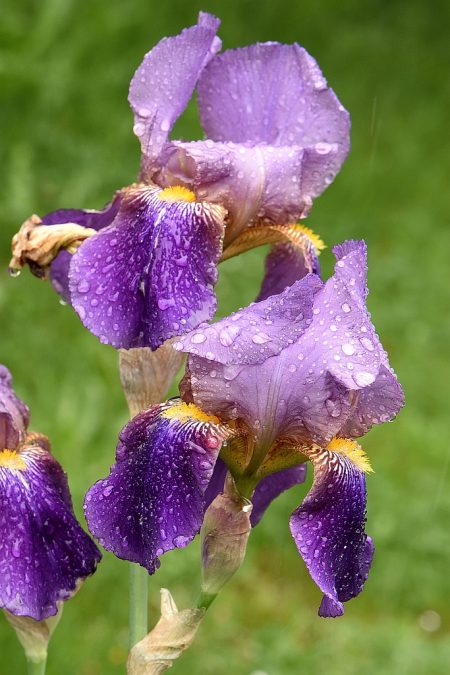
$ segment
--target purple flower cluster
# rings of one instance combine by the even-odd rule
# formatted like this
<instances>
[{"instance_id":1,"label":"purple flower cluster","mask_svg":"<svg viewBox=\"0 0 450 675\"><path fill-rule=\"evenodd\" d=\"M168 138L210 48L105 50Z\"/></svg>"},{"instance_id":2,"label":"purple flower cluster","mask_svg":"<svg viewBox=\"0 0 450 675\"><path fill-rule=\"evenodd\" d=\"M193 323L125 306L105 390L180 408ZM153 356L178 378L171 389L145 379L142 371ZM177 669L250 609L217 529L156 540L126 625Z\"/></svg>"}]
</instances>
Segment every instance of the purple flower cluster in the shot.
<instances>
[{"instance_id":1,"label":"purple flower cluster","mask_svg":"<svg viewBox=\"0 0 450 675\"><path fill-rule=\"evenodd\" d=\"M279 240L285 239L293 222L307 215L313 199L331 183L349 151L349 116L327 84L316 62L301 46L267 43L218 53L222 44L216 35L219 20L201 12L198 23L174 37L164 39L147 54L131 81L129 99L135 117L134 130L140 141L142 153L140 182L118 191L110 205L102 211L60 210L43 217L44 226L73 222L99 232L83 243L73 258L63 250L52 264L51 275L56 290L74 307L85 326L101 340L118 348L157 347L170 337L184 334L212 316L217 306L213 290L220 256L250 229L277 224ZM206 140L192 142L168 141L169 131L186 106L195 88Z\"/></svg>"},{"instance_id":2,"label":"purple flower cluster","mask_svg":"<svg viewBox=\"0 0 450 675\"><path fill-rule=\"evenodd\" d=\"M317 258L323 243L310 231L295 222L308 214L314 198L333 180L349 150L349 116L327 84L315 61L301 46L266 43L219 53L218 20L201 12L198 24L162 41L146 55L131 82L129 99L142 152L140 181L118 191L104 211L59 210L42 218L42 227L74 223L93 230L73 255L62 250L51 264L51 278L56 291L74 307L85 326L103 341L117 348L158 347L174 337L173 348L188 355L179 397L141 411L120 433L115 462L108 476L92 485L85 498L85 513L90 531L106 549L155 573L166 550L185 547L200 531L207 508L223 490L228 471L240 496L252 501L251 525L255 527L274 498L305 480L307 461L313 466L313 486L289 519L292 536L311 576L324 595L318 614L332 618L343 613L343 603L360 593L368 575L375 547L365 531L367 458L356 440L374 425L393 419L403 404L403 393L366 310L366 247L363 241L348 241L334 248L336 264L333 276L323 283ZM40 618L56 612L56 602L72 594L78 580L93 572L100 554L74 518L65 476L46 445L27 434L28 410L12 392L8 371L1 371L0 402L0 599L8 611ZM214 289L219 261L262 243L272 244L258 301L211 325L216 305ZM196 88L205 141L171 141L168 134Z\"/></svg>"},{"instance_id":3,"label":"purple flower cluster","mask_svg":"<svg viewBox=\"0 0 450 675\"><path fill-rule=\"evenodd\" d=\"M214 324L204 324L175 343L174 347L189 354L186 376L182 384L182 399L156 406L135 417L121 432L115 463L109 476L95 484L86 496L85 511L90 530L104 546L122 558L138 562L153 574L164 551L187 545L199 531L207 506L222 489L226 464L243 494L253 500L252 524L257 524L268 505L279 493L305 480L305 462L310 460L314 471L314 483L306 498L290 517L291 532L311 575L325 595L319 612L323 616L336 616L343 613L342 603L359 594L367 577L374 548L364 529L366 505L365 473L371 468L356 439L375 425L392 419L403 404L403 394L371 323L366 307L366 249L364 243L351 241L334 248L337 261L334 275L324 284L316 274L308 274L281 293L254 304Z\"/></svg>"}]
</instances>

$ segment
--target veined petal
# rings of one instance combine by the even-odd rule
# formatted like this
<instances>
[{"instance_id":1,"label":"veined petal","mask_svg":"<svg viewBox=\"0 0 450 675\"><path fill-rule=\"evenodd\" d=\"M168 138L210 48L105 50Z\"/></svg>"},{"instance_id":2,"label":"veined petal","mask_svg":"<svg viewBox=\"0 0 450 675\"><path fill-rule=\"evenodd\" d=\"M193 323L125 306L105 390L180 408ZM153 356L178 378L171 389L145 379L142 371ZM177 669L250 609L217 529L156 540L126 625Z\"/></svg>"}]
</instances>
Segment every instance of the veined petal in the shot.
<instances>
[{"instance_id":1,"label":"veined petal","mask_svg":"<svg viewBox=\"0 0 450 675\"><path fill-rule=\"evenodd\" d=\"M158 187L137 185L124 190L119 212L112 225L84 242L72 259L70 270L70 288L72 303L86 327L101 340L117 348L150 347L154 350L167 339L193 328L211 317L215 310L216 304L213 288L217 278L216 266L221 254L225 211L219 206L195 201L195 195L178 187L162 191Z\"/></svg>"},{"instance_id":2,"label":"veined petal","mask_svg":"<svg viewBox=\"0 0 450 675\"><path fill-rule=\"evenodd\" d=\"M366 465L355 454L355 442L339 439L338 450L315 448L308 453L314 468L314 480L312 488L302 503L291 516L290 527L296 544L314 581L325 595L319 610L319 615L329 617L339 616L344 613L343 603L360 594L368 575L374 551L372 542L364 530L366 515L366 487L363 469Z\"/></svg>"},{"instance_id":3,"label":"veined petal","mask_svg":"<svg viewBox=\"0 0 450 675\"><path fill-rule=\"evenodd\" d=\"M100 230L111 224L115 217L118 211L120 203L120 193L101 211L89 210L61 209L50 213L42 218L42 225L51 225L69 223L75 223L90 229ZM50 276L53 287L65 302L70 302L69 279L69 268L72 256L69 252L64 250L60 252L51 265Z\"/></svg>"},{"instance_id":4,"label":"veined petal","mask_svg":"<svg viewBox=\"0 0 450 675\"><path fill-rule=\"evenodd\" d=\"M237 49L228 50L214 58L203 71L198 84L200 113L203 127L208 137L216 141L224 141L264 143L272 145L291 145L296 143L304 147L316 143L339 143L341 147L339 165L344 160L349 144L349 116L327 84L315 60L299 45L284 45L271 42Z\"/></svg>"},{"instance_id":5,"label":"veined petal","mask_svg":"<svg viewBox=\"0 0 450 675\"><path fill-rule=\"evenodd\" d=\"M196 85L199 75L210 59L221 48L221 41L215 36L220 21L211 15L200 12L198 24L182 31L179 35L161 40L145 57L132 79L128 98L134 114L134 132L140 140L143 155L142 164L143 173L147 178L151 177L152 167L162 148L174 123L186 106Z\"/></svg>"},{"instance_id":6,"label":"veined petal","mask_svg":"<svg viewBox=\"0 0 450 675\"><path fill-rule=\"evenodd\" d=\"M259 303L255 303L211 325L202 325L196 330L182 337L173 344L175 349L188 352L212 362L239 367L246 365L260 363L272 356L278 354L287 346L298 339L312 321L313 297L321 286L320 280L313 274L299 281L275 298L269 298Z\"/></svg>"},{"instance_id":7,"label":"veined petal","mask_svg":"<svg viewBox=\"0 0 450 675\"><path fill-rule=\"evenodd\" d=\"M200 530L205 508L205 491L211 478L220 448L229 433L216 417L207 415L193 405L174 400L170 403L153 407L139 414L125 426L120 435L115 464L107 478L99 481L88 491L85 502L85 512L90 531L97 537L102 545L117 556L140 564L152 574L159 566L159 556L175 547L185 547Z\"/></svg>"},{"instance_id":8,"label":"veined petal","mask_svg":"<svg viewBox=\"0 0 450 675\"><path fill-rule=\"evenodd\" d=\"M28 408L16 395L12 387L12 377L8 369L4 366L0 364L0 450L7 449L15 450L23 440L29 423L29 412Z\"/></svg>"},{"instance_id":9,"label":"veined petal","mask_svg":"<svg viewBox=\"0 0 450 675\"><path fill-rule=\"evenodd\" d=\"M27 616L39 621L57 613L57 602L70 598L77 588L79 582L94 572L101 555L94 543L83 530L74 516L66 477L61 467L44 447L26 444L18 452L0 451L0 606L15 615Z\"/></svg>"}]
</instances>

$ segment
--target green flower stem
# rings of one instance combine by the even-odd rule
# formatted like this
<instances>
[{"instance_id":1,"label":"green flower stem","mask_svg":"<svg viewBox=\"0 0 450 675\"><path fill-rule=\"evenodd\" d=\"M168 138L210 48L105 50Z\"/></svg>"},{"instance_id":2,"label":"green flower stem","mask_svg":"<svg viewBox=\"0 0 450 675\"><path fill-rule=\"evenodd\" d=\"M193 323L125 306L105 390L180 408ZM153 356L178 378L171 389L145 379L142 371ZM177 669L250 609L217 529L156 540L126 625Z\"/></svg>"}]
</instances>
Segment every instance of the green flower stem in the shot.
<instances>
[{"instance_id":1,"label":"green flower stem","mask_svg":"<svg viewBox=\"0 0 450 675\"><path fill-rule=\"evenodd\" d=\"M47 658L47 655L45 654L42 659L38 660L29 658L27 661L27 669L28 675L45 675Z\"/></svg>"},{"instance_id":2,"label":"green flower stem","mask_svg":"<svg viewBox=\"0 0 450 675\"><path fill-rule=\"evenodd\" d=\"M129 643L130 649L147 635L148 631L148 573L146 569L135 563L130 563L129 592Z\"/></svg>"},{"instance_id":3,"label":"green flower stem","mask_svg":"<svg viewBox=\"0 0 450 675\"><path fill-rule=\"evenodd\" d=\"M218 595L217 593L214 594L201 591L197 603L197 608L200 609L205 609L205 611L208 609Z\"/></svg>"}]
</instances>

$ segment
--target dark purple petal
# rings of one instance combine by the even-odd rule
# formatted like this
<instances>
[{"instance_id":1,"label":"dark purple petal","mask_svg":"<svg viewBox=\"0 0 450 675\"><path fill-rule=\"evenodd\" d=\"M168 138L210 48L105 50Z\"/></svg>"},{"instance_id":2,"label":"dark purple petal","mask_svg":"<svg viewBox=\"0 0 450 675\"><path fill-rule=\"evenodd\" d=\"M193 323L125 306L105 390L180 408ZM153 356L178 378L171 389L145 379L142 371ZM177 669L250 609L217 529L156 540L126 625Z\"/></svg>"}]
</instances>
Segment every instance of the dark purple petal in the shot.
<instances>
[{"instance_id":1,"label":"dark purple petal","mask_svg":"<svg viewBox=\"0 0 450 675\"><path fill-rule=\"evenodd\" d=\"M221 43L216 34L220 21L211 15L200 13L197 25L183 30L179 35L161 40L145 57L132 79L128 98L134 114L134 132L140 140L143 157L143 171L147 174L151 173L152 166L166 141L174 123L186 106L196 85L199 75L209 60L221 47Z\"/></svg>"},{"instance_id":2,"label":"dark purple petal","mask_svg":"<svg viewBox=\"0 0 450 675\"><path fill-rule=\"evenodd\" d=\"M281 293L287 287L293 285L297 280L301 279L309 273L314 273L320 276L320 267L316 251L312 246L305 250L288 242L274 245L266 258L265 267L265 274L259 294L257 298L257 302L264 300L269 297Z\"/></svg>"},{"instance_id":3,"label":"dark purple petal","mask_svg":"<svg viewBox=\"0 0 450 675\"><path fill-rule=\"evenodd\" d=\"M88 210L62 209L52 212L43 217L42 222L43 225L51 225L67 223L75 223L87 228L98 230L108 226L114 219L118 211L120 203L120 193L102 211ZM51 265L50 276L53 287L65 302L70 302L69 281L68 276L70 263L73 256L66 251L61 251Z\"/></svg>"},{"instance_id":4,"label":"dark purple petal","mask_svg":"<svg viewBox=\"0 0 450 675\"><path fill-rule=\"evenodd\" d=\"M12 387L12 377L6 366L0 365L0 451L4 449L16 449L24 439L29 420L29 409L16 395Z\"/></svg>"},{"instance_id":5,"label":"dark purple petal","mask_svg":"<svg viewBox=\"0 0 450 675\"><path fill-rule=\"evenodd\" d=\"M57 601L66 600L75 592L78 582L94 572L101 555L94 543L83 530L75 518L72 507L66 477L60 466L50 454L41 447L31 446L20 449L19 453L0 452L0 606L13 614L41 620L57 613Z\"/></svg>"},{"instance_id":6,"label":"dark purple petal","mask_svg":"<svg viewBox=\"0 0 450 675\"><path fill-rule=\"evenodd\" d=\"M272 501L285 491L305 481L307 469L305 464L291 467L272 474L262 479L256 489L251 500L253 504L253 510L251 516L251 521L252 527L255 527L260 521Z\"/></svg>"},{"instance_id":7,"label":"dark purple petal","mask_svg":"<svg viewBox=\"0 0 450 675\"><path fill-rule=\"evenodd\" d=\"M276 145L289 145L298 144L304 147L320 143L335 143L340 144L339 167L349 148L349 116L327 84L315 60L299 45L283 45L275 43L265 43L227 51L215 57L204 70L198 84L200 114L206 135L215 141L243 143L248 142Z\"/></svg>"},{"instance_id":8,"label":"dark purple petal","mask_svg":"<svg viewBox=\"0 0 450 675\"><path fill-rule=\"evenodd\" d=\"M343 603L360 594L368 575L373 555L373 544L364 531L366 515L366 489L364 473L343 453L319 449L310 452L310 458L314 467L314 484L303 502L291 516L290 525L291 531L298 549L303 558L311 576L324 595L319 612L320 616L335 617L344 613Z\"/></svg>"},{"instance_id":9,"label":"dark purple petal","mask_svg":"<svg viewBox=\"0 0 450 675\"><path fill-rule=\"evenodd\" d=\"M245 365L261 363L270 357L279 354L283 349L296 340L304 333L312 319L312 312L314 295L322 285L317 275L309 275L288 288L280 295L249 306L212 325L203 325L174 343L175 349L185 351L213 362L228 365L233 365L239 368Z\"/></svg>"},{"instance_id":10,"label":"dark purple petal","mask_svg":"<svg viewBox=\"0 0 450 675\"><path fill-rule=\"evenodd\" d=\"M117 348L148 347L155 349L167 339L185 332L211 317L215 310L216 302L213 288L217 278L216 265L221 255L222 245L224 211L221 207L193 201L168 201L159 198L160 188L141 186L124 191L119 213L112 225L85 241L73 257L70 269L70 289L73 305L85 326L101 340Z\"/></svg>"},{"instance_id":11,"label":"dark purple petal","mask_svg":"<svg viewBox=\"0 0 450 675\"><path fill-rule=\"evenodd\" d=\"M159 566L159 556L175 547L185 547L200 530L205 508L205 491L211 478L216 460L226 433L215 418L209 418L193 406L177 402L156 406L137 415L121 432L116 457L116 462L107 478L99 481L88 491L85 502L85 512L90 531L97 537L102 545L117 556L141 564L152 574Z\"/></svg>"}]
</instances>

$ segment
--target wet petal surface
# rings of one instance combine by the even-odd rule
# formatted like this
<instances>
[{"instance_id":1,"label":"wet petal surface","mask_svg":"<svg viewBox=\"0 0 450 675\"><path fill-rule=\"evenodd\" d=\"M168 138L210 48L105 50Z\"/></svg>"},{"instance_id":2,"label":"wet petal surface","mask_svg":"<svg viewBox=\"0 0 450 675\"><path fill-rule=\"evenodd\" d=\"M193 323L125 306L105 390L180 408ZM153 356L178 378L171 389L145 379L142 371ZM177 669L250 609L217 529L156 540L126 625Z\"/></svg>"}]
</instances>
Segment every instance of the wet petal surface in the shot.
<instances>
[{"instance_id":1,"label":"wet petal surface","mask_svg":"<svg viewBox=\"0 0 450 675\"><path fill-rule=\"evenodd\" d=\"M212 475L215 463L226 434L216 418L206 416L194 406L174 402L152 408L139 414L121 431L115 462L108 477L97 482L88 492L85 502L85 512L90 531L97 537L102 545L117 556L141 564L152 574L159 566L159 556L169 550L186 546L200 530L205 508L205 492Z\"/></svg>"},{"instance_id":2,"label":"wet petal surface","mask_svg":"<svg viewBox=\"0 0 450 675\"><path fill-rule=\"evenodd\" d=\"M312 488L302 503L291 516L290 526L295 542L312 578L325 595L319 610L319 616L334 617L344 613L343 603L360 594L368 575L373 555L373 543L364 531L366 507L366 488L364 475L345 454L320 449L309 452L314 469L314 480Z\"/></svg>"},{"instance_id":3,"label":"wet petal surface","mask_svg":"<svg viewBox=\"0 0 450 675\"><path fill-rule=\"evenodd\" d=\"M130 85L129 99L134 115L134 132L140 141L143 157L143 173L150 177L153 165L161 150L175 121L185 108L195 88L199 75L211 57L220 49L221 41L215 36L220 22L214 16L200 12L198 24L182 31L179 35L161 40L146 56L134 75Z\"/></svg>"},{"instance_id":4,"label":"wet petal surface","mask_svg":"<svg viewBox=\"0 0 450 675\"><path fill-rule=\"evenodd\" d=\"M155 349L167 339L185 332L211 317L215 310L216 304L213 288L217 278L216 266L221 254L222 246L224 211L221 207L194 201L167 201L160 198L161 190L155 187L137 186L127 190L122 199L120 210L112 225L86 241L73 257L70 270L70 289L73 305L85 326L101 340L117 348L148 347Z\"/></svg>"},{"instance_id":5,"label":"wet petal surface","mask_svg":"<svg viewBox=\"0 0 450 675\"><path fill-rule=\"evenodd\" d=\"M44 448L30 446L21 450L13 460L11 456L5 459L0 451L0 606L15 615L26 616L41 620L57 613L57 601L69 599L75 591L78 582L94 572L101 555L94 543L83 530L74 516L66 477L60 466Z\"/></svg>"},{"instance_id":6,"label":"wet petal surface","mask_svg":"<svg viewBox=\"0 0 450 675\"><path fill-rule=\"evenodd\" d=\"M112 223L118 211L120 203L120 193L102 211L67 209L61 209L50 213L43 217L42 222L43 225L50 225L68 223L75 223L91 229L100 230ZM50 278L54 288L64 301L70 303L69 278L69 269L72 256L68 251L61 251L51 265Z\"/></svg>"}]
</instances>

